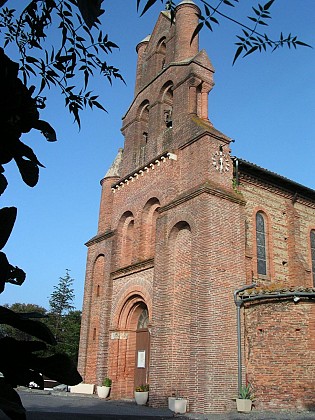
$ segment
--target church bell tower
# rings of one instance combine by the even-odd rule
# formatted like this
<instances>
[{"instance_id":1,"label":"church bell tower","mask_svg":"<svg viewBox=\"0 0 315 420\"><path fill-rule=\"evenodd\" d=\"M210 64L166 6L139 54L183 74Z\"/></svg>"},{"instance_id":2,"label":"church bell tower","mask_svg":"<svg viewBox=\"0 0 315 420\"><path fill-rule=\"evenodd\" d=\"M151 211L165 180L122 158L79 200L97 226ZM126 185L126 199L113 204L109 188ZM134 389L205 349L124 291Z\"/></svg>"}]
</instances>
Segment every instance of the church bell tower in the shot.
<instances>
[{"instance_id":1,"label":"church bell tower","mask_svg":"<svg viewBox=\"0 0 315 420\"><path fill-rule=\"evenodd\" d=\"M241 285L245 277L244 250L237 244L244 243L244 200L233 188L233 171L229 145L231 140L215 128L209 119L208 95L214 85L213 79L214 69L205 51L199 51L198 36L191 40L198 21L199 9L192 0L183 0L176 6L174 23L168 11L161 11L152 33L137 45L137 69L134 98L123 119L122 133L125 140L113 164L102 181L102 194L97 235L87 242L88 254L79 360L79 369L85 382L99 384L106 375L112 379L112 398L132 398L135 387L143 383L150 384L150 405L167 405L167 397L177 394L188 399L188 410L203 412L222 412L229 408L237 391L237 361L235 308L231 291Z\"/></svg>"}]
</instances>

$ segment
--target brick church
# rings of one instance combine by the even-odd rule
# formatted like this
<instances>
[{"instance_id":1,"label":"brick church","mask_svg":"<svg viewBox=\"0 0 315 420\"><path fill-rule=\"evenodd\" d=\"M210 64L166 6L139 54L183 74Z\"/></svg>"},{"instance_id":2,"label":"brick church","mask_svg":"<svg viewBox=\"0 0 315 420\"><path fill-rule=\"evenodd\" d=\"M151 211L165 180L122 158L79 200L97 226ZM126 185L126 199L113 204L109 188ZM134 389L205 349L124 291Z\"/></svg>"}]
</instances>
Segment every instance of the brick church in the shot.
<instances>
[{"instance_id":1,"label":"brick church","mask_svg":"<svg viewBox=\"0 0 315 420\"><path fill-rule=\"evenodd\" d=\"M100 384L107 375L113 380L111 398L132 398L135 386L146 382L150 384L149 404L153 406L167 406L167 396L178 395L188 399L188 411L208 413L234 410L239 387L247 381L254 386L256 409L311 409L315 404L315 191L232 155L230 147L231 139L216 129L208 117L208 95L213 87L214 69L205 50L199 51L197 36L191 44L192 34L198 22L198 8L192 0L183 0L177 6L173 25L168 11L161 12L151 35L137 45L138 56L134 98L123 119L124 148L118 150L117 157L101 182L102 191L97 235L87 242L88 252L79 359L79 370L86 383Z\"/></svg>"}]
</instances>

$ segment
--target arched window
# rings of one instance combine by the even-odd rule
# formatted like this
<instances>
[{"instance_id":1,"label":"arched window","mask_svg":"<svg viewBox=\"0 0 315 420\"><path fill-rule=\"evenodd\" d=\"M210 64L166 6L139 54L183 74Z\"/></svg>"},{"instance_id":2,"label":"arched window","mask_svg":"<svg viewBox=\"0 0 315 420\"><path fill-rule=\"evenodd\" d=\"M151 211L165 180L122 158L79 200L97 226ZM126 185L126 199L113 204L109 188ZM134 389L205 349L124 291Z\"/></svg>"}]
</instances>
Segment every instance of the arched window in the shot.
<instances>
[{"instance_id":1,"label":"arched window","mask_svg":"<svg viewBox=\"0 0 315 420\"><path fill-rule=\"evenodd\" d=\"M118 229L117 228L118 234L118 249L120 250L118 254L118 258L117 262L118 266L126 266L132 264L133 256L134 234L134 216L130 211L126 211L122 216L119 222Z\"/></svg>"},{"instance_id":2,"label":"arched window","mask_svg":"<svg viewBox=\"0 0 315 420\"><path fill-rule=\"evenodd\" d=\"M163 37L159 42L157 46L156 55L156 67L158 72L165 68L166 49L165 37Z\"/></svg>"},{"instance_id":3,"label":"arched window","mask_svg":"<svg viewBox=\"0 0 315 420\"><path fill-rule=\"evenodd\" d=\"M312 266L312 271L313 285L315 288L315 230L311 230L310 235L311 254Z\"/></svg>"},{"instance_id":4,"label":"arched window","mask_svg":"<svg viewBox=\"0 0 315 420\"><path fill-rule=\"evenodd\" d=\"M142 216L141 239L141 257L145 259L154 257L155 252L156 230L156 223L158 215L159 215L158 210L160 206L160 203L158 199L154 197L149 200L144 207Z\"/></svg>"},{"instance_id":5,"label":"arched window","mask_svg":"<svg viewBox=\"0 0 315 420\"><path fill-rule=\"evenodd\" d=\"M138 165L143 165L146 160L147 147L148 143L149 135L148 133L149 129L149 103L146 99L141 105L138 111L139 124L139 131L140 129L139 136L140 141L139 144L140 146L137 154L138 156Z\"/></svg>"},{"instance_id":6,"label":"arched window","mask_svg":"<svg viewBox=\"0 0 315 420\"><path fill-rule=\"evenodd\" d=\"M256 215L256 239L257 261L257 275L267 275L267 247L266 226L264 214L259 211Z\"/></svg>"},{"instance_id":7,"label":"arched window","mask_svg":"<svg viewBox=\"0 0 315 420\"><path fill-rule=\"evenodd\" d=\"M142 329L147 328L147 327L149 323L149 316L147 308L144 308L139 317L138 322L137 329Z\"/></svg>"}]
</instances>

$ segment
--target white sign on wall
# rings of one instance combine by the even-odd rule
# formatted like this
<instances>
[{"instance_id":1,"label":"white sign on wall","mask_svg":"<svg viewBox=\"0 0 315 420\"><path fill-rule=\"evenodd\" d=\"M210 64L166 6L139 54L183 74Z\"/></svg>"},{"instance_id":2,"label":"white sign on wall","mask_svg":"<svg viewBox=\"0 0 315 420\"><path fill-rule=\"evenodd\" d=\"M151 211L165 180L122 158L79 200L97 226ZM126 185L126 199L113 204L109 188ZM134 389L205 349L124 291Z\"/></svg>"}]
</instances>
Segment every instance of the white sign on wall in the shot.
<instances>
[{"instance_id":1,"label":"white sign on wall","mask_svg":"<svg viewBox=\"0 0 315 420\"><path fill-rule=\"evenodd\" d=\"M140 368L145 368L145 352L146 354L145 350L139 350L138 352L137 367Z\"/></svg>"}]
</instances>

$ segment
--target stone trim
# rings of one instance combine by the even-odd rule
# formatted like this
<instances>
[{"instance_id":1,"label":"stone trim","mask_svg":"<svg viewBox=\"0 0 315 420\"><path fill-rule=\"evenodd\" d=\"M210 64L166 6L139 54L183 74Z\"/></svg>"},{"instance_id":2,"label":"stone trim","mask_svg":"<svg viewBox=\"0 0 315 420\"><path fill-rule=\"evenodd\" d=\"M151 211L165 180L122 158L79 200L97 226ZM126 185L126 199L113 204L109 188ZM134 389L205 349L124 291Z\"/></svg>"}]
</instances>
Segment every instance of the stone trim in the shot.
<instances>
[{"instance_id":1,"label":"stone trim","mask_svg":"<svg viewBox=\"0 0 315 420\"><path fill-rule=\"evenodd\" d=\"M102 241L107 239L111 237L115 234L115 231L107 231L107 232L100 234L99 234L95 236L85 243L86 246L88 247L97 243L102 242Z\"/></svg>"},{"instance_id":2,"label":"stone trim","mask_svg":"<svg viewBox=\"0 0 315 420\"><path fill-rule=\"evenodd\" d=\"M139 176L144 176L145 173L149 172L149 170L154 170L155 165L156 166L160 166L162 162L163 163L164 163L168 160L177 160L177 155L173 153L169 152L166 152L152 160L145 165L137 169L131 173L122 178L112 185L111 189L114 194L116 192L123 188L130 183L128 182L133 182L138 179Z\"/></svg>"},{"instance_id":3,"label":"stone trim","mask_svg":"<svg viewBox=\"0 0 315 420\"><path fill-rule=\"evenodd\" d=\"M137 272L143 271L154 267L154 258L150 258L150 259L133 264L122 268L115 271L111 273L112 280L117 279L123 277L127 275L133 274Z\"/></svg>"},{"instance_id":4,"label":"stone trim","mask_svg":"<svg viewBox=\"0 0 315 420\"><path fill-rule=\"evenodd\" d=\"M184 202L189 201L194 198L204 193L216 196L230 201L241 205L245 206L246 202L242 196L238 197L232 193L211 185L208 181L207 183L200 185L194 189L190 190L184 194L163 207L159 208L159 213L162 213L171 209L183 203Z\"/></svg>"}]
</instances>

